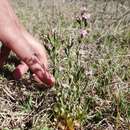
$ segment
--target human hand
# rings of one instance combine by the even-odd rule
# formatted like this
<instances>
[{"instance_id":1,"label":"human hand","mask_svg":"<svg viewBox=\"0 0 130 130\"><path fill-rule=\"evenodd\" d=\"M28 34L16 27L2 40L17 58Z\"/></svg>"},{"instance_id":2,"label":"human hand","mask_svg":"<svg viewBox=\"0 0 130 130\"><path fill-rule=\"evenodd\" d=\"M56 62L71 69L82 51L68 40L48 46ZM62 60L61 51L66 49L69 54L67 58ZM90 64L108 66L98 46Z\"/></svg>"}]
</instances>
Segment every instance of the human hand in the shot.
<instances>
[{"instance_id":1,"label":"human hand","mask_svg":"<svg viewBox=\"0 0 130 130\"><path fill-rule=\"evenodd\" d=\"M0 2L0 40L2 41L3 45L0 55L0 64L1 68L2 66L5 62L11 50L21 59L21 64L18 66L16 68L13 74L16 79L17 79L21 78L24 73L29 69L33 72L33 75L38 82L41 83L51 86L54 84L55 80L53 76L49 73L48 68L47 58L45 50L43 46L28 33L25 29L20 23L18 19L14 13L8 1L4 0L3 0L1 1ZM8 7L8 11L7 9Z\"/></svg>"}]
</instances>

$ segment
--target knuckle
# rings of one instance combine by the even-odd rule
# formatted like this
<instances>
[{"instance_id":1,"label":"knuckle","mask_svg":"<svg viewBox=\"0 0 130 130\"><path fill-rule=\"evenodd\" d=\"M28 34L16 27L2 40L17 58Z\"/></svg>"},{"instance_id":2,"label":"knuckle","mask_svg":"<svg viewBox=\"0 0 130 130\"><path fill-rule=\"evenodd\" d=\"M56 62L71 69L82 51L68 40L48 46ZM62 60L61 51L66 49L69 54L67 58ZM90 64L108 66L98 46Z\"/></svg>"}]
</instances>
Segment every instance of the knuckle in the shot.
<instances>
[{"instance_id":1,"label":"knuckle","mask_svg":"<svg viewBox=\"0 0 130 130\"><path fill-rule=\"evenodd\" d=\"M38 60L36 56L35 57L35 53L33 56L29 58L25 58L24 61L30 66L31 66L38 63Z\"/></svg>"}]
</instances>

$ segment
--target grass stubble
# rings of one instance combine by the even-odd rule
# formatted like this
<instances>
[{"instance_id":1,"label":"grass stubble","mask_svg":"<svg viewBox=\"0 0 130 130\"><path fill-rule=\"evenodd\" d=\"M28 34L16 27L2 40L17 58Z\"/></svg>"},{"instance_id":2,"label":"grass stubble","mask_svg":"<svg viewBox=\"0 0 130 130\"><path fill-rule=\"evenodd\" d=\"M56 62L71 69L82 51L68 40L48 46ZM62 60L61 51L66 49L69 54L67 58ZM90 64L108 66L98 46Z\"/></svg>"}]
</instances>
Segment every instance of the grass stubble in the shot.
<instances>
[{"instance_id":1,"label":"grass stubble","mask_svg":"<svg viewBox=\"0 0 130 130\"><path fill-rule=\"evenodd\" d=\"M11 77L11 72L14 68L14 63L10 62L16 58L11 56L8 64L4 66L4 70L1 70L0 81L0 125L2 130L30 130L28 129L37 130L88 130L130 130L130 44L130 10L129 1L125 1L111 0L107 1L99 0L101 1L91 0L74 1L50 0L47 1L43 0L29 0L23 1L16 0L12 1L17 14L20 18L22 22L30 32L44 44L50 58L50 68L56 79L56 83L53 89L41 91L31 77L29 72L19 81L14 81Z\"/></svg>"}]
</instances>

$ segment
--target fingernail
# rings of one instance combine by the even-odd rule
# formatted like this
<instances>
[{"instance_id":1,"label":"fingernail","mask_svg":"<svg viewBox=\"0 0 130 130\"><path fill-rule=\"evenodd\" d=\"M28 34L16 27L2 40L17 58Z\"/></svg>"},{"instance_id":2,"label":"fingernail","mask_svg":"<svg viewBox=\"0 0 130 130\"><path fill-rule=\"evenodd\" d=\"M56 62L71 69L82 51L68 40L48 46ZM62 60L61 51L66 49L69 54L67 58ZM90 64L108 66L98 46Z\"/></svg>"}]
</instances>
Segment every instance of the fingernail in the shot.
<instances>
[{"instance_id":1,"label":"fingernail","mask_svg":"<svg viewBox=\"0 0 130 130\"><path fill-rule=\"evenodd\" d=\"M19 69L15 69L13 72L13 77L15 80L19 80L22 76L20 70Z\"/></svg>"},{"instance_id":2,"label":"fingernail","mask_svg":"<svg viewBox=\"0 0 130 130\"><path fill-rule=\"evenodd\" d=\"M55 79L50 73L49 77L50 81L49 82L50 86L53 86L55 83Z\"/></svg>"}]
</instances>

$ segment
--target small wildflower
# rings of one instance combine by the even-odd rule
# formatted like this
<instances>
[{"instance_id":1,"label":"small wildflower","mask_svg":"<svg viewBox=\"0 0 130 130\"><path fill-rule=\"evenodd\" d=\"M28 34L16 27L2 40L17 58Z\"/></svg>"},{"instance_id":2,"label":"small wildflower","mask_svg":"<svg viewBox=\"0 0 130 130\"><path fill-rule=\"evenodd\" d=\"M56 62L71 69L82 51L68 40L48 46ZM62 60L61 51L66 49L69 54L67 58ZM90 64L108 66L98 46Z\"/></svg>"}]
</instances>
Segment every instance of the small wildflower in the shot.
<instances>
[{"instance_id":1,"label":"small wildflower","mask_svg":"<svg viewBox=\"0 0 130 130\"><path fill-rule=\"evenodd\" d=\"M82 16L82 19L85 20L89 20L91 17L92 16L88 13L84 13Z\"/></svg>"},{"instance_id":2,"label":"small wildflower","mask_svg":"<svg viewBox=\"0 0 130 130\"><path fill-rule=\"evenodd\" d=\"M76 16L76 20L79 24L82 20L82 17L80 16Z\"/></svg>"},{"instance_id":3,"label":"small wildflower","mask_svg":"<svg viewBox=\"0 0 130 130\"><path fill-rule=\"evenodd\" d=\"M82 7L81 7L80 11L81 9L81 14L85 13L86 11L87 13L87 8L84 6Z\"/></svg>"},{"instance_id":4,"label":"small wildflower","mask_svg":"<svg viewBox=\"0 0 130 130\"><path fill-rule=\"evenodd\" d=\"M56 32L56 28L54 28L51 30L52 34L55 34Z\"/></svg>"},{"instance_id":5,"label":"small wildflower","mask_svg":"<svg viewBox=\"0 0 130 130\"><path fill-rule=\"evenodd\" d=\"M88 32L85 30L80 30L80 34L81 38L84 38L87 34L88 36Z\"/></svg>"},{"instance_id":6,"label":"small wildflower","mask_svg":"<svg viewBox=\"0 0 130 130\"><path fill-rule=\"evenodd\" d=\"M85 75L86 73L86 76L93 76L94 73L93 70L89 70L91 71L86 71Z\"/></svg>"}]
</instances>

